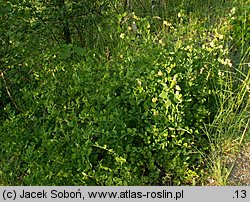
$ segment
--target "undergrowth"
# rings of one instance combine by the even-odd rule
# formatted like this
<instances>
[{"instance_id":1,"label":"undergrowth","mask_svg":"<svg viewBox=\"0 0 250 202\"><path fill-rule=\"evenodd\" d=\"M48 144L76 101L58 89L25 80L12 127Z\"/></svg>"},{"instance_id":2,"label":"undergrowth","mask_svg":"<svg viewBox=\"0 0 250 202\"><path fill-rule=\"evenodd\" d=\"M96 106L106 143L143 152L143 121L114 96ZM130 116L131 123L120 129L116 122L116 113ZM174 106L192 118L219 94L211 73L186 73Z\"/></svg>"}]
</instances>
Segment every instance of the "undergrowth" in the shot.
<instances>
[{"instance_id":1,"label":"undergrowth","mask_svg":"<svg viewBox=\"0 0 250 202\"><path fill-rule=\"evenodd\" d=\"M227 156L238 152L240 145L249 140L249 55L249 4L244 1L229 2L217 1L196 1L168 1L177 5L161 8L156 6L154 12L149 13L140 11L117 13L112 11L106 19L91 19L103 24L85 35L92 36L91 40L85 42L85 48L80 43L54 44L49 48L43 45L46 39L39 43L42 50L34 49L31 57L30 52L34 40L25 49L21 42L13 42L14 50L23 50L14 57L18 62L10 61L8 54L3 57L5 66L1 70L0 95L1 100L0 135L0 184L9 185L206 185L211 177L219 185L226 185L232 166L227 164ZM15 40L22 40L18 34Z\"/></svg>"}]
</instances>

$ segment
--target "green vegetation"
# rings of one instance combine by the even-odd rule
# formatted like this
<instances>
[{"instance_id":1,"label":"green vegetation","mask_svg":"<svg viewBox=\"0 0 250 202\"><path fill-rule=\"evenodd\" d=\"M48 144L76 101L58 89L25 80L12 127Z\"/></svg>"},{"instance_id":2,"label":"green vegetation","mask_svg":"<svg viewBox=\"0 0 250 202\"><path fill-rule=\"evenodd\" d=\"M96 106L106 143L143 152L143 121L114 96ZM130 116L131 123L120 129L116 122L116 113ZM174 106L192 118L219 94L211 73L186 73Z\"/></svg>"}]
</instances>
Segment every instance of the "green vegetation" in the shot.
<instances>
[{"instance_id":1,"label":"green vegetation","mask_svg":"<svg viewBox=\"0 0 250 202\"><path fill-rule=\"evenodd\" d=\"M231 167L227 165L227 156L238 152L242 144L249 141L250 97L250 47L250 4L245 0L232 1L214 0L205 1L177 0L155 1L153 6L150 0L130 1L106 0L92 1L40 0L26 1L13 0L0 2L0 133L0 184L7 185L206 185L209 178L215 180L218 185L226 185Z\"/></svg>"}]
</instances>

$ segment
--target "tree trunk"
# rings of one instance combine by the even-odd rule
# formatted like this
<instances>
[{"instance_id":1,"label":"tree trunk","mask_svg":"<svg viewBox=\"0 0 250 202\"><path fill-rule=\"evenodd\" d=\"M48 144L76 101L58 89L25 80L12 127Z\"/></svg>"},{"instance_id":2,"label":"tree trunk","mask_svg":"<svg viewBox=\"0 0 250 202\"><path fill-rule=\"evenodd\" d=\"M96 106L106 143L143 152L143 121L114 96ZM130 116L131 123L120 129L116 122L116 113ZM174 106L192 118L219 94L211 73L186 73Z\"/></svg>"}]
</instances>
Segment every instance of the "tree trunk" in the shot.
<instances>
[{"instance_id":1,"label":"tree trunk","mask_svg":"<svg viewBox=\"0 0 250 202\"><path fill-rule=\"evenodd\" d=\"M124 0L124 12L128 11L131 12L132 10L132 4L131 0Z\"/></svg>"},{"instance_id":2,"label":"tree trunk","mask_svg":"<svg viewBox=\"0 0 250 202\"><path fill-rule=\"evenodd\" d=\"M65 6L65 1L63 0L59 0L58 5L59 3L59 9L63 9L64 11L63 10L64 17L62 18L63 32L63 37L66 44L70 44L72 42L71 39L71 34L67 17L66 12L64 9L66 8L64 8Z\"/></svg>"}]
</instances>

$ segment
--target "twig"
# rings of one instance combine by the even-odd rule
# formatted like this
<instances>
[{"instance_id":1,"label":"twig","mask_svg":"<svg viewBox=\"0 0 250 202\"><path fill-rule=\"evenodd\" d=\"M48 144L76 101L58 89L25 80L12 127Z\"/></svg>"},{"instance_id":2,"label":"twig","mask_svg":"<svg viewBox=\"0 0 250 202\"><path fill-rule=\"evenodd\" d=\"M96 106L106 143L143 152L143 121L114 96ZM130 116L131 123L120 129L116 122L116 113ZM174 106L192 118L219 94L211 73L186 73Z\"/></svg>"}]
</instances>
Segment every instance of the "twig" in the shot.
<instances>
[{"instance_id":1,"label":"twig","mask_svg":"<svg viewBox=\"0 0 250 202\"><path fill-rule=\"evenodd\" d=\"M7 84L6 80L4 76L4 72L2 71L0 71L1 76L3 79L5 86L6 91L13 104L18 111L22 111L22 110L15 102L10 92L10 90Z\"/></svg>"}]
</instances>

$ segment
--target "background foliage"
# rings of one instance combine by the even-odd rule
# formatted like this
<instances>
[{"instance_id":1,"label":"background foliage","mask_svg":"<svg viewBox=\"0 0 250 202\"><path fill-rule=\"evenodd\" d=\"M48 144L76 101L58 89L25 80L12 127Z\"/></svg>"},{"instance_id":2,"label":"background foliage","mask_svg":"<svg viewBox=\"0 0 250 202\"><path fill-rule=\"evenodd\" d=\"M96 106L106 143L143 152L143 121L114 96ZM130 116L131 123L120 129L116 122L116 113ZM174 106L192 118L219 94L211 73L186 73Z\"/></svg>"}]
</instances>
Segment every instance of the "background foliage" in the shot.
<instances>
[{"instance_id":1,"label":"background foliage","mask_svg":"<svg viewBox=\"0 0 250 202\"><path fill-rule=\"evenodd\" d=\"M249 6L246 1L190 1L186 0L172 1L116 1L70 1L64 0L0 1L0 71L1 75L0 86L0 162L0 178L2 184L13 185L191 185L202 184L206 178L208 166L203 156L209 155L211 147L209 140L217 137L215 125L211 126L211 137L204 132L205 126L214 123L222 106L230 105L227 92L231 92L235 100L241 91L239 106L235 112L248 111L249 101Z\"/></svg>"}]
</instances>

